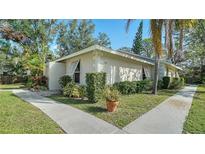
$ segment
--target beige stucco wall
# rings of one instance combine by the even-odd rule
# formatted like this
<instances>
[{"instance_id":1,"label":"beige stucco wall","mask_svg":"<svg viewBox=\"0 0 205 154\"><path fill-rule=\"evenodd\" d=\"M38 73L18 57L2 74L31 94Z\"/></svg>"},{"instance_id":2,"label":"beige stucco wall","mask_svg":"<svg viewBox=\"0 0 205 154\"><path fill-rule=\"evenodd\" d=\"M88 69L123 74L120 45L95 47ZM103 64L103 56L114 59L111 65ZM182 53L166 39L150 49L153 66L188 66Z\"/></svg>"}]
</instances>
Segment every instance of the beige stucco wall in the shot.
<instances>
[{"instance_id":1,"label":"beige stucco wall","mask_svg":"<svg viewBox=\"0 0 205 154\"><path fill-rule=\"evenodd\" d=\"M48 84L49 90L56 90L60 89L60 87L58 83L59 78L65 74L65 63L53 62L49 62L48 65L49 70L48 73Z\"/></svg>"},{"instance_id":2,"label":"beige stucco wall","mask_svg":"<svg viewBox=\"0 0 205 154\"><path fill-rule=\"evenodd\" d=\"M161 63L160 66L160 78L161 80L163 76L175 77L179 77L178 70L177 69L167 65L163 63Z\"/></svg>"},{"instance_id":3,"label":"beige stucco wall","mask_svg":"<svg viewBox=\"0 0 205 154\"><path fill-rule=\"evenodd\" d=\"M151 75L151 79L152 77L152 71L151 69L153 66L135 61L133 60L124 58L116 55L111 55L113 54L99 52L98 54L97 69L98 72L106 72L107 74L107 84L112 84L116 82L124 81L128 80L129 81L133 81L142 80L142 67L147 67Z\"/></svg>"}]
</instances>

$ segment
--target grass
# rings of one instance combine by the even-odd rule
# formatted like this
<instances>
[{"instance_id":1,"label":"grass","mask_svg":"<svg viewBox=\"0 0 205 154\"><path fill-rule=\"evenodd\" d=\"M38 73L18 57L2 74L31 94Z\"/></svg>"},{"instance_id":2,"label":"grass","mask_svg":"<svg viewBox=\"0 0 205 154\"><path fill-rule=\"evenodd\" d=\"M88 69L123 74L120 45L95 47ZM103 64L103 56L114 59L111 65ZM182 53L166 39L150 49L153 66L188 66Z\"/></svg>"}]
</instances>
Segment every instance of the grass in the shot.
<instances>
[{"instance_id":1,"label":"grass","mask_svg":"<svg viewBox=\"0 0 205 154\"><path fill-rule=\"evenodd\" d=\"M63 133L63 132L59 126L52 120L46 115L38 109L30 104L23 101L19 98L10 92L0 92L0 133L3 134L25 134L23 133L30 134L56 134Z\"/></svg>"},{"instance_id":2,"label":"grass","mask_svg":"<svg viewBox=\"0 0 205 154\"><path fill-rule=\"evenodd\" d=\"M184 125L183 133L191 133L196 134L205 133L205 85L200 85L199 87L198 85L197 91L194 96L191 108L189 112L188 116Z\"/></svg>"},{"instance_id":3,"label":"grass","mask_svg":"<svg viewBox=\"0 0 205 154\"><path fill-rule=\"evenodd\" d=\"M68 104L74 107L89 113L110 123L120 128L122 128L140 116L153 108L159 104L163 101L177 92L176 90L162 90L158 92L158 95L153 95L149 93L138 94L130 95L125 96L125 95L121 96L120 100L120 104L116 112L112 113L107 112L104 99L99 102L94 104L84 100L78 100L70 99L66 97L58 95L52 96L50 96L50 98L63 103Z\"/></svg>"},{"instance_id":4,"label":"grass","mask_svg":"<svg viewBox=\"0 0 205 154\"><path fill-rule=\"evenodd\" d=\"M17 84L0 84L0 89L18 89L26 87L24 85L20 83L15 83Z\"/></svg>"}]
</instances>

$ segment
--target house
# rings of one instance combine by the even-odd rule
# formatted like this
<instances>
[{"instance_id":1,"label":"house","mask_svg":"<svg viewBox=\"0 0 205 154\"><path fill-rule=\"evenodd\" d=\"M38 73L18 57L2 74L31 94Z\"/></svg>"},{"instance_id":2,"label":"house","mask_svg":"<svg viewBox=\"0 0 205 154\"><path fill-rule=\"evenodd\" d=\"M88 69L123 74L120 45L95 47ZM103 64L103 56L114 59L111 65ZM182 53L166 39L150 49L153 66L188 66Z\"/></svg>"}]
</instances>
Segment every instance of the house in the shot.
<instances>
[{"instance_id":1,"label":"house","mask_svg":"<svg viewBox=\"0 0 205 154\"><path fill-rule=\"evenodd\" d=\"M153 59L134 54L133 53L117 51L103 47L98 45L95 45L79 51L51 62L47 63L44 71L44 75L48 77L49 89L51 90L55 90L59 89L58 81L61 76L66 75L72 76L75 82L81 84L86 84L86 73L97 72L106 72L107 78L107 84L112 84L116 82L125 81L127 80L130 81L148 79L153 79L154 71L154 61ZM178 67L165 61L161 60L160 65L160 69L159 78L162 78L164 76L178 77L178 71L182 69Z\"/></svg>"}]
</instances>

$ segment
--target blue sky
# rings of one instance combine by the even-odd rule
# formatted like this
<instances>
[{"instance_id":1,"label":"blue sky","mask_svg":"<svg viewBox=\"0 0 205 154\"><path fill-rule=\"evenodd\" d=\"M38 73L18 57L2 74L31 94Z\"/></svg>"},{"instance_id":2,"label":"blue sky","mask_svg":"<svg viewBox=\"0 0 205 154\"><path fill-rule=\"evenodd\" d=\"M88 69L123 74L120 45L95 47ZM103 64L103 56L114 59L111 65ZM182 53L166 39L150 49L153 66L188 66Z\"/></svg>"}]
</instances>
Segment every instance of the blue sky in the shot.
<instances>
[{"instance_id":1,"label":"blue sky","mask_svg":"<svg viewBox=\"0 0 205 154\"><path fill-rule=\"evenodd\" d=\"M113 49L118 49L122 47L132 47L133 41L134 38L138 28L139 24L141 20L133 20L131 24L128 32L125 31L126 24L127 20L121 19L94 19L92 20L95 25L95 28L94 37L98 37L97 36L99 32L104 32L109 36L111 43L112 50ZM150 33L149 20L143 20L143 38L148 38L150 37ZM54 50L55 50L57 46L55 43L51 45L51 49Z\"/></svg>"},{"instance_id":2,"label":"blue sky","mask_svg":"<svg viewBox=\"0 0 205 154\"><path fill-rule=\"evenodd\" d=\"M126 46L127 47L131 47L139 24L140 22L140 20L134 20L131 24L128 33L126 33L125 28L126 24L126 20L114 19L95 19L93 21L96 27L95 28L95 36L100 32L106 32L109 37L111 41L112 48L115 49ZM150 37L149 22L149 20L143 20L143 38L147 38Z\"/></svg>"}]
</instances>

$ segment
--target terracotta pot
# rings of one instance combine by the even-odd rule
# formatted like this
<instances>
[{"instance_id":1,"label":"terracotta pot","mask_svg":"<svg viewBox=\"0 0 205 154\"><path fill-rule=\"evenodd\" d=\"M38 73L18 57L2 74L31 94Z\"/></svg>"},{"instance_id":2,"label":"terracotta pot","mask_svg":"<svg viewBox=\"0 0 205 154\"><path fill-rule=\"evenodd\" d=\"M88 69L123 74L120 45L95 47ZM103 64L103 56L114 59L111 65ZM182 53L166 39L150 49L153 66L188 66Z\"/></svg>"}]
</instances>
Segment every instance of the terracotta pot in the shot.
<instances>
[{"instance_id":1,"label":"terracotta pot","mask_svg":"<svg viewBox=\"0 0 205 154\"><path fill-rule=\"evenodd\" d=\"M115 112L119 103L118 101L107 101L109 100L106 101L107 109L109 112Z\"/></svg>"}]
</instances>

